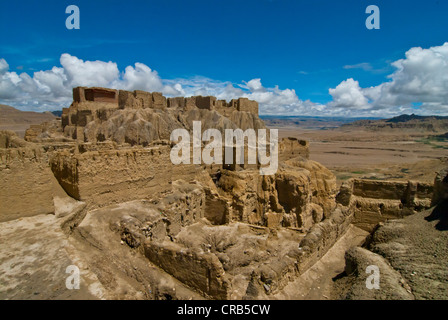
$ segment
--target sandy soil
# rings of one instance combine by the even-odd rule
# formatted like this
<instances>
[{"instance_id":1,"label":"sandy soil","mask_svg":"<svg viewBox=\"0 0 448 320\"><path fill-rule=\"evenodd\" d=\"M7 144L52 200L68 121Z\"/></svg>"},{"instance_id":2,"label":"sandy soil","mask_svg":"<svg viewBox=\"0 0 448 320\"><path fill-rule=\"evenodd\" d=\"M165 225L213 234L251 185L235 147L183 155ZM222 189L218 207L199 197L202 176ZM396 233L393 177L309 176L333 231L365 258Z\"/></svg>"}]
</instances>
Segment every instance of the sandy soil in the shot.
<instances>
[{"instance_id":1,"label":"sandy soil","mask_svg":"<svg viewBox=\"0 0 448 320\"><path fill-rule=\"evenodd\" d=\"M162 299L173 291L177 297L184 299L204 299L158 268L150 264L144 256L130 249L120 240L118 235L110 231L109 224L103 222L111 215L109 211L118 206L113 206L102 210L90 211L74 234L67 235L60 225L71 216L59 211L54 215L38 215L0 223L0 300L69 300L126 299L130 300L149 299ZM67 267L72 265L77 266L80 272L80 288L69 290L66 286L66 280L71 274L66 272ZM73 211L78 202L68 197L58 199L57 206L67 212ZM132 202L123 204L117 207L130 211L135 209ZM151 283L158 283L157 291L152 289ZM92 234L98 235L98 239L92 236L87 230L91 230Z\"/></svg>"},{"instance_id":2,"label":"sandy soil","mask_svg":"<svg viewBox=\"0 0 448 320\"><path fill-rule=\"evenodd\" d=\"M61 220L53 215L37 215L39 216L28 217L1 223L0 232L0 299L40 300L45 299L98 299L91 293L99 293L95 286L98 282L88 270L81 270L81 282L79 290L67 290L66 285L66 279L71 275L66 272L66 268L71 265L81 266L77 257L72 253L76 251L60 227Z\"/></svg>"}]
</instances>

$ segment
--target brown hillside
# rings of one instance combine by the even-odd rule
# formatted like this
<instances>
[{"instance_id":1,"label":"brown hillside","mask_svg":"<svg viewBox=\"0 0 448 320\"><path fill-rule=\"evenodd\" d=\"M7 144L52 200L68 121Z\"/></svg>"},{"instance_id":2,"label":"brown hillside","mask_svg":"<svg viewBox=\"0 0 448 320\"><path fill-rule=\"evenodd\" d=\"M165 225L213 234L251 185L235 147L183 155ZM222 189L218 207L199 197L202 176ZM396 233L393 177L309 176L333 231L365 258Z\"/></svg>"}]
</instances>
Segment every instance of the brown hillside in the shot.
<instances>
[{"instance_id":1,"label":"brown hillside","mask_svg":"<svg viewBox=\"0 0 448 320\"><path fill-rule=\"evenodd\" d=\"M21 111L10 106L0 104L0 130L10 130L16 132L18 136L23 138L26 130L31 125L35 124L39 124L46 121L54 120L55 116L50 112L46 112L42 113L29 111Z\"/></svg>"}]
</instances>

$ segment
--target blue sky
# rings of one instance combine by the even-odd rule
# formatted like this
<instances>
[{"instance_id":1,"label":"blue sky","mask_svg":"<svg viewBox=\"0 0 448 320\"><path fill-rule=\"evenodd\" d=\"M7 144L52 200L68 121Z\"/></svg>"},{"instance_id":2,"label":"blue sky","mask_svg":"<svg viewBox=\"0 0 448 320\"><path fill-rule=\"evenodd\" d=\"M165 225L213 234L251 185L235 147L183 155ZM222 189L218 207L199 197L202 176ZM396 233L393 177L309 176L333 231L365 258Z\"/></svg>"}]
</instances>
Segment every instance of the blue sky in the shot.
<instances>
[{"instance_id":1,"label":"blue sky","mask_svg":"<svg viewBox=\"0 0 448 320\"><path fill-rule=\"evenodd\" d=\"M392 100L400 105L394 106L389 101L373 106L373 102L380 98L362 90L389 82L396 69L391 63L405 57L405 53L412 48L419 47L426 49L443 46L448 40L448 1L436 0L347 0L335 1L313 0L268 0L148 1L139 0L117 1L44 1L0 1L0 56L8 65L7 72L20 74L24 72L32 78L34 73L61 67L61 55L66 53L83 61L114 62L122 74L126 67L141 63L155 71L164 85L180 82L184 87L198 89L202 83L213 83L211 93L229 83L242 90L274 92L271 98L275 99L275 86L280 90L293 90L302 104L300 108L288 107L277 109L261 97L259 102L266 104L265 113L294 114L311 108L316 115L337 114L352 116L363 115L381 115L383 109L387 115L415 109L416 113L428 113L447 114L447 102L444 95L434 101L419 97ZM365 27L366 7L373 4L380 8L381 30L369 30ZM72 4L78 5L81 15L81 29L67 30L65 8ZM37 95L28 95L38 109L58 109L63 100L41 101ZM0 89L0 102L31 109L31 104L2 94ZM361 91L365 99L354 93L354 97L344 100L344 92L354 92ZM257 82L247 85L252 79L260 79L261 90ZM329 90L340 86L339 91L331 95ZM299 103L277 99L278 103ZM183 94L195 94L184 89ZM353 104L346 107L341 101ZM419 109L429 103L431 107Z\"/></svg>"}]
</instances>

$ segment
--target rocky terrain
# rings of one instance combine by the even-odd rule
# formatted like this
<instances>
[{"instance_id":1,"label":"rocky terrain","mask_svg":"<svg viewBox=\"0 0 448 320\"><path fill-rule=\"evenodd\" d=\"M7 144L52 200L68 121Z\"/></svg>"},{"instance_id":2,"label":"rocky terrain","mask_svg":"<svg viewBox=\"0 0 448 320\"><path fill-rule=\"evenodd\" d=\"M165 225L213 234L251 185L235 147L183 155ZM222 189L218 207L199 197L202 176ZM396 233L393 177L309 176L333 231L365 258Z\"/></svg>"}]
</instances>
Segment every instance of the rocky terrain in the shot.
<instances>
[{"instance_id":1,"label":"rocky terrain","mask_svg":"<svg viewBox=\"0 0 448 320\"><path fill-rule=\"evenodd\" d=\"M262 175L259 169L263 164L172 164L170 153L175 144L170 138L171 131L181 128L193 132L193 121L202 121L202 134L208 129L267 129L258 114L258 103L243 98L226 101L211 97L167 98L159 93L78 87L73 89L73 102L69 108L63 108L61 116L28 128L22 140L14 131L0 131L0 209L0 299L366 299L443 298L446 285L446 234L445 224L446 174L441 171L434 181L435 172L418 180L363 179L357 176L339 180L336 173L313 159L313 144L300 137L282 135L278 145L279 167L275 174ZM384 272L386 291L369 291L362 283L366 263L375 264ZM80 269L81 285L78 290L66 289L67 267L74 265ZM431 253L434 273L421 274ZM423 288L424 279L431 279L432 294L425 294ZM409 254L415 255L414 264L409 264Z\"/></svg>"}]
</instances>

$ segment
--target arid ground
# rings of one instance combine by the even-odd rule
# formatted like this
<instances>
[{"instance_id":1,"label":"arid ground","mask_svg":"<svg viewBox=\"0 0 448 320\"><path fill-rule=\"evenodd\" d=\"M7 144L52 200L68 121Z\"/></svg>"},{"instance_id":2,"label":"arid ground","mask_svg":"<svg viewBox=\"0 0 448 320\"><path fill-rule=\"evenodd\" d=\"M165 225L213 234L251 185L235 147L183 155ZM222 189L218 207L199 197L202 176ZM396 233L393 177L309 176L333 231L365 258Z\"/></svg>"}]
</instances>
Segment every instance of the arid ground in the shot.
<instances>
[{"instance_id":1,"label":"arid ground","mask_svg":"<svg viewBox=\"0 0 448 320\"><path fill-rule=\"evenodd\" d=\"M419 130L394 130L374 131L362 128L347 126L340 127L338 123L311 124L305 123L301 125L282 125L280 120L276 125L267 125L279 130L279 137L294 137L310 141L310 159L322 163L336 175L339 184L351 178L406 181L411 180L433 182L436 173L448 167L448 139L439 139L439 132L430 133ZM430 293L441 283L439 279L432 279L441 266L448 267L445 255L448 242L445 232L436 231L436 222L428 222L426 218L431 215L431 210L394 222L417 236L400 241L418 243L410 251L410 257L395 251L397 255L393 260L397 267L407 271L401 272L408 281L412 281L417 284L420 298L447 298L443 294L438 296ZM353 284L347 284L347 278L341 281L332 281L338 278L338 271L343 274L345 265L344 256L347 247L361 244L356 242L357 237L365 240L366 233L354 226L328 253L301 278L301 287L306 288L297 299L338 299L346 295L346 289ZM437 268L431 277L430 268ZM394 258L394 251L390 250L388 254ZM436 260L427 265L425 261ZM327 129L328 125L337 127ZM441 265L437 266L437 259Z\"/></svg>"},{"instance_id":2,"label":"arid ground","mask_svg":"<svg viewBox=\"0 0 448 320\"><path fill-rule=\"evenodd\" d=\"M69 136L61 137L60 120L49 114L24 113L2 105L0 129L10 129L21 138L28 126L50 121L27 132L24 140L4 131L4 173L8 194L1 208L23 206L25 212L14 213L18 218L5 217L0 224L0 299L197 299L226 297L232 299L448 299L446 278L448 270L447 248L446 203L430 208L428 197L419 199L416 194L427 196L425 188L432 187L437 173L448 168L448 143L444 129L417 125L406 128L381 128L376 122L358 125L347 124L347 121L311 120L293 122L282 119L265 121L268 128L279 129L279 138L292 137L298 139L286 140L281 157L289 157L275 181L263 180L260 186L269 191L259 196L251 184L253 171L242 170L205 173L188 168L177 173L176 182L163 175L153 178L151 168L156 165L162 172L167 164L153 156L153 147L100 150L105 144L80 143L81 148ZM50 170L45 159L34 164L44 153L38 147L54 155L75 157L89 164L78 168L88 179L78 185L88 191L85 201L66 185L57 166L53 163ZM380 265L385 280L380 291L366 291L362 276L368 264ZM66 291L65 282L67 265L78 265L83 281L80 291ZM385 181L382 187L393 186L387 191L351 187L349 202L344 201L344 185L358 177L361 184ZM300 212L309 226L285 223L291 206L301 202L303 206ZM410 198L387 198L391 190L396 194L403 184L415 194ZM199 272L192 272L197 261L209 265L206 278ZM255 196L261 204L270 203L270 212L259 211ZM338 208L322 217L324 207L337 203ZM192 115L208 119L212 111L199 114L193 109ZM120 182L122 172L130 172L128 181ZM18 164L10 165L9 155L15 155ZM148 161L133 171L133 162ZM101 161L106 161L109 170L103 174ZM128 162L122 164L112 162L115 156ZM149 186L149 193L134 195ZM214 267L223 274L210 275ZM20 168L24 168L33 177L24 175ZM299 273L291 271L301 263ZM296 257L295 267L287 264ZM23 195L16 194L15 187L23 191ZM280 226L279 213L285 216ZM32 192L40 193L40 197L33 197ZM21 204L17 197L27 198ZM168 150L165 142L160 150ZM75 152L59 152L64 148ZM347 275L349 269L359 271ZM222 284L231 283L232 290ZM136 184L134 191L125 191ZM289 154L288 140L292 146ZM149 178L149 183L139 184Z\"/></svg>"},{"instance_id":3,"label":"arid ground","mask_svg":"<svg viewBox=\"0 0 448 320\"><path fill-rule=\"evenodd\" d=\"M323 130L319 129L309 129L298 127L279 127L279 137L285 137L290 136L310 141L310 159L320 162L332 171L337 177L339 182L346 180L353 177L383 180L415 180L432 182L436 172L447 166L448 148L448 140L440 140L432 137L440 135L416 131L406 132L389 130L384 132L378 131L363 130L359 128L343 128Z\"/></svg>"}]
</instances>

